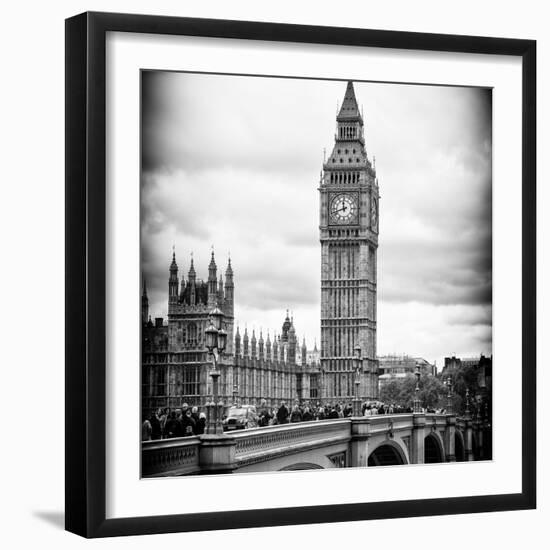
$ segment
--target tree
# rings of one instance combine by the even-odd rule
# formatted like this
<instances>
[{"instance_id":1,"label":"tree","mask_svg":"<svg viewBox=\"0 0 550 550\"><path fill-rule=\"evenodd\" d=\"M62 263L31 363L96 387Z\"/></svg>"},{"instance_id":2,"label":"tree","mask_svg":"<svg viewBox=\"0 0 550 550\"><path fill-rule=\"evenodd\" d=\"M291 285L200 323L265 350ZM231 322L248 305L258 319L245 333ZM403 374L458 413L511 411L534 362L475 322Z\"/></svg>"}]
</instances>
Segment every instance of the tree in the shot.
<instances>
[{"instance_id":1,"label":"tree","mask_svg":"<svg viewBox=\"0 0 550 550\"><path fill-rule=\"evenodd\" d=\"M453 384L453 405L455 414L461 416L465 414L466 404L466 391L469 390L470 404L470 410L473 414L472 403L475 395L477 395L480 391L478 376L478 366L461 366L452 374Z\"/></svg>"},{"instance_id":2,"label":"tree","mask_svg":"<svg viewBox=\"0 0 550 550\"><path fill-rule=\"evenodd\" d=\"M392 403L405 408L412 408L415 397L416 379L416 375L409 374L403 378L396 378L392 379L381 388L380 395L381 402ZM447 390L440 378L425 374L420 377L418 397L423 408L442 408L446 407L446 398Z\"/></svg>"}]
</instances>

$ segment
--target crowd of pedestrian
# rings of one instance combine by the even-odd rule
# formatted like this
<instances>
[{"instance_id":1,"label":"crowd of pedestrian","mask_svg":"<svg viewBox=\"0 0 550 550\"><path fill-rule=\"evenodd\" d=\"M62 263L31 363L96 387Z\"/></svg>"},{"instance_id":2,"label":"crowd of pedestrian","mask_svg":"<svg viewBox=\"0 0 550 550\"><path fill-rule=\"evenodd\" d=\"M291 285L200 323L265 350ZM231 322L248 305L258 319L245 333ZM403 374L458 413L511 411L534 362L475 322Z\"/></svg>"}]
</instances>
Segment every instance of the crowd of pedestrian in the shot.
<instances>
[{"instance_id":1,"label":"crowd of pedestrian","mask_svg":"<svg viewBox=\"0 0 550 550\"><path fill-rule=\"evenodd\" d=\"M260 407L258 425L265 426L290 423L322 420L344 418L353 416L353 406L352 402L341 402L311 405L297 402L289 409L283 400L278 408L268 408L264 399ZM368 416L382 414L401 414L413 412L411 408L402 407L392 403L388 404L378 401L374 402L363 402L361 405L361 416ZM437 412L434 410L427 410L424 412Z\"/></svg>"},{"instance_id":2,"label":"crowd of pedestrian","mask_svg":"<svg viewBox=\"0 0 550 550\"><path fill-rule=\"evenodd\" d=\"M190 408L185 402L182 407L174 410L160 408L153 410L150 416L142 423L142 437L144 441L197 435L204 434L206 425L206 415L195 406ZM353 404L343 402L320 404L301 403L297 402L289 409L283 400L279 407L273 408L267 406L267 402L263 400L259 409L257 421L260 427L292 423L326 420L344 418L353 416ZM367 416L389 414L398 414L413 413L412 408L376 401L374 402L363 402L361 406L361 416ZM422 412L433 413L444 413L444 409L437 409L426 408Z\"/></svg>"},{"instance_id":3,"label":"crowd of pedestrian","mask_svg":"<svg viewBox=\"0 0 550 550\"><path fill-rule=\"evenodd\" d=\"M183 437L204 434L206 425L206 416L204 412L199 412L198 407L189 407L187 403L184 403L181 408L172 410L168 408L159 408L152 411L149 417L144 420L142 424L142 440L145 441L169 438Z\"/></svg>"}]
</instances>

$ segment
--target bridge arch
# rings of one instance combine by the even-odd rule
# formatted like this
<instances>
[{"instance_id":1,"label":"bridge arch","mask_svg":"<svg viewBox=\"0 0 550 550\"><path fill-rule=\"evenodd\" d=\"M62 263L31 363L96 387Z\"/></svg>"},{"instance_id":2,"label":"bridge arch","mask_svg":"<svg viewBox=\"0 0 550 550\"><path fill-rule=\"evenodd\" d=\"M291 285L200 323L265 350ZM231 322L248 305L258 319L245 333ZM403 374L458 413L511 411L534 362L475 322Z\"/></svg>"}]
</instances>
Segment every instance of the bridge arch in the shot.
<instances>
[{"instance_id":1,"label":"bridge arch","mask_svg":"<svg viewBox=\"0 0 550 550\"><path fill-rule=\"evenodd\" d=\"M457 462L465 461L465 453L464 438L462 432L456 428L455 433L455 457Z\"/></svg>"},{"instance_id":2,"label":"bridge arch","mask_svg":"<svg viewBox=\"0 0 550 550\"><path fill-rule=\"evenodd\" d=\"M283 467L278 471L288 471L305 470L309 470L324 469L323 467L317 464L305 462L301 462L299 463L298 463Z\"/></svg>"},{"instance_id":3,"label":"bridge arch","mask_svg":"<svg viewBox=\"0 0 550 550\"><path fill-rule=\"evenodd\" d=\"M393 440L385 440L377 445L369 454L367 463L368 467L375 466L403 465L408 463L407 457L402 447L398 443Z\"/></svg>"},{"instance_id":4,"label":"bridge arch","mask_svg":"<svg viewBox=\"0 0 550 550\"><path fill-rule=\"evenodd\" d=\"M445 461L445 455L444 450L443 443L440 437L436 432L432 432L427 435L424 440L424 463L437 463Z\"/></svg>"}]
</instances>

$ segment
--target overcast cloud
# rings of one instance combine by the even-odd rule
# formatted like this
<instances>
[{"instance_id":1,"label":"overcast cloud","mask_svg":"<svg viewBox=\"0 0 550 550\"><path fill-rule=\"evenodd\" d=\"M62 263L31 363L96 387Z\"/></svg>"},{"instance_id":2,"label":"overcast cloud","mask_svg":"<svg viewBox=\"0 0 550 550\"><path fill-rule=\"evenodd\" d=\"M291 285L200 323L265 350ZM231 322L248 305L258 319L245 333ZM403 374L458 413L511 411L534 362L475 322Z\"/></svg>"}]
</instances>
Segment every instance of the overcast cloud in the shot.
<instances>
[{"instance_id":1,"label":"overcast cloud","mask_svg":"<svg viewBox=\"0 0 550 550\"><path fill-rule=\"evenodd\" d=\"M287 308L293 311L298 335L305 335L310 347L320 335L320 248L318 233L318 186L324 147L329 155L334 142L336 108L344 94L346 82L154 72L143 74L142 266L148 285L151 315L166 316L168 268L174 243L180 274L187 276L192 251L198 276L206 279L211 246L215 249L217 265L225 271L229 251L235 274L236 318L240 326L279 332ZM443 357L452 353L467 355L490 354L492 349L491 312L491 93L481 89L362 83L355 82L356 97L364 109L367 154L375 157L380 189L380 239L378 255L378 353L406 353L442 363Z\"/></svg>"}]
</instances>

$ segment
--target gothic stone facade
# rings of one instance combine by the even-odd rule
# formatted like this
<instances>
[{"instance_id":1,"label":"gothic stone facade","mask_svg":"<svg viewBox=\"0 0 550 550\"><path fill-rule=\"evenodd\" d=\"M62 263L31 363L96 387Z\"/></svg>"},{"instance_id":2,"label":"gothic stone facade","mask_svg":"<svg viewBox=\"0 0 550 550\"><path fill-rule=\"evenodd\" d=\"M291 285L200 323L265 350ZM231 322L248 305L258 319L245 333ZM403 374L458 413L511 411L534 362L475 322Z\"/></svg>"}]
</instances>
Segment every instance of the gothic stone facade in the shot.
<instances>
[{"instance_id":1,"label":"gothic stone facade","mask_svg":"<svg viewBox=\"0 0 550 550\"><path fill-rule=\"evenodd\" d=\"M150 319L147 291L144 283L142 298L142 411L145 416L153 409L159 407L179 408L185 403L202 407L212 393L210 370L212 364L205 347L204 333L210 322L210 311L217 306L223 313L222 325L228 334L228 345L219 362L220 367L219 394L224 403L260 404L264 398L269 406L274 406L285 400L289 405L296 401L318 400L321 395L319 364L310 358L319 356L317 350L308 351L304 341L299 346L293 321L287 314L279 334L269 335L264 339L262 331L257 339L254 329L250 338L246 327L242 338L238 326L234 336L234 282L232 265L228 263L224 282L222 276L217 281L217 268L213 252L208 271L207 283L197 279L192 260L187 279L178 276L178 268L174 252L169 270L168 291L168 320L166 325L162 318Z\"/></svg>"},{"instance_id":2,"label":"gothic stone facade","mask_svg":"<svg viewBox=\"0 0 550 550\"><path fill-rule=\"evenodd\" d=\"M365 147L363 119L357 103L352 82L348 82L343 103L337 116L335 143L331 154L324 164L320 182L321 300L321 367L326 376L326 394L336 398L345 399L352 395L355 375L354 349L357 345L361 350L360 386L358 390L362 399L376 399L378 395L378 366L376 356L376 323L378 223L378 211L379 191L375 168L368 158Z\"/></svg>"}]
</instances>

